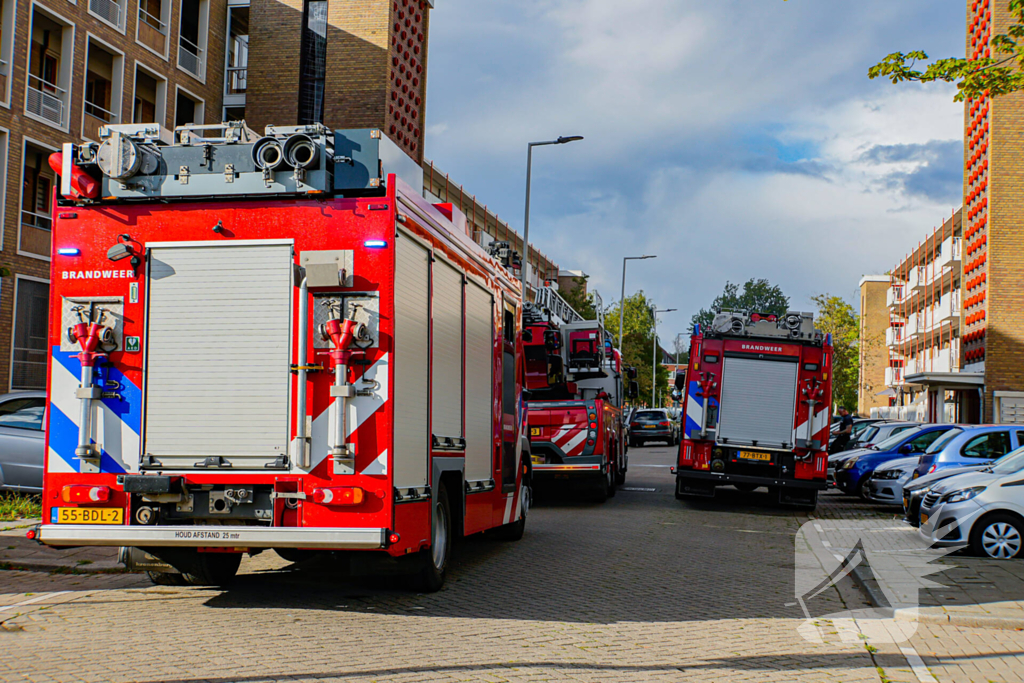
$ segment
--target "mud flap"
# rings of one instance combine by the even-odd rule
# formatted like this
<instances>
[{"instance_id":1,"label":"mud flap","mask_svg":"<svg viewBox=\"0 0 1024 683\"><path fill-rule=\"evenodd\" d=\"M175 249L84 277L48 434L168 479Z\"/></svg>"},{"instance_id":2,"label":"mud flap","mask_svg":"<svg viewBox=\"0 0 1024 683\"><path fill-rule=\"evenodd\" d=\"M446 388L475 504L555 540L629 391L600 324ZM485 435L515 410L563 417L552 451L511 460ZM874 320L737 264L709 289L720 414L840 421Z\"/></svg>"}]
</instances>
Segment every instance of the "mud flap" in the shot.
<instances>
[{"instance_id":1,"label":"mud flap","mask_svg":"<svg viewBox=\"0 0 1024 683\"><path fill-rule=\"evenodd\" d=\"M712 483L697 479L691 479L677 475L676 488L676 497L681 498L686 496L711 498L715 496L715 487Z\"/></svg>"}]
</instances>

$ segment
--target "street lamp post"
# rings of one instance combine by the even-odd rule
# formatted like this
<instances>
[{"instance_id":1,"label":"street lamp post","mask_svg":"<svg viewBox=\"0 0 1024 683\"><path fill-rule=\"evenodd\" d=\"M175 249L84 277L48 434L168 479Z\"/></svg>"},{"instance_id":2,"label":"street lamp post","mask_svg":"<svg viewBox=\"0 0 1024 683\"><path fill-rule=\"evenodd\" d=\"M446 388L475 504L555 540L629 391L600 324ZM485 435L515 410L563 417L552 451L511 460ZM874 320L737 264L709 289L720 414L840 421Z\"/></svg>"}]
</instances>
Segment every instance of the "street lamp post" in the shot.
<instances>
[{"instance_id":1,"label":"street lamp post","mask_svg":"<svg viewBox=\"0 0 1024 683\"><path fill-rule=\"evenodd\" d=\"M652 362L652 408L656 408L656 378L657 356L657 314L676 311L678 309L656 309L652 306L651 308L654 326L653 357Z\"/></svg>"},{"instance_id":2,"label":"street lamp post","mask_svg":"<svg viewBox=\"0 0 1024 683\"><path fill-rule=\"evenodd\" d=\"M531 191L532 151L535 146L557 145L585 139L581 136L561 136L557 139L552 141L532 142L528 144L528 158L527 169L523 248L523 254L521 266L521 278L522 296L524 303L526 300L526 276L529 259L529 226Z\"/></svg>"},{"instance_id":3,"label":"street lamp post","mask_svg":"<svg viewBox=\"0 0 1024 683\"><path fill-rule=\"evenodd\" d=\"M656 258L656 255L646 255L637 257L623 257L622 286L620 296L619 326L618 345L621 353L623 348L623 344L622 340L623 334L624 308L625 279L626 271L626 262L629 260L640 260Z\"/></svg>"}]
</instances>

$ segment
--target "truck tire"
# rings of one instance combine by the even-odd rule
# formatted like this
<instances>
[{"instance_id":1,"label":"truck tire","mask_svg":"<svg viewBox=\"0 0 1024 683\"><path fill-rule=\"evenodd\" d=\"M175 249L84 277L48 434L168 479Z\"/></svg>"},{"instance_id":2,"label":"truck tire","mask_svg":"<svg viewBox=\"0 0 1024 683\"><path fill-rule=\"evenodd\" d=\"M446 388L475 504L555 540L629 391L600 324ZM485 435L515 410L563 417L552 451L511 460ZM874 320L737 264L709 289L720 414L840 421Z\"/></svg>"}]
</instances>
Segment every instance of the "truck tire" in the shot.
<instances>
[{"instance_id":1,"label":"truck tire","mask_svg":"<svg viewBox=\"0 0 1024 683\"><path fill-rule=\"evenodd\" d=\"M594 487L594 491L592 497L592 501L598 503L604 503L612 494L612 487L611 483L613 478L613 474L609 468L607 473L598 479Z\"/></svg>"},{"instance_id":2,"label":"truck tire","mask_svg":"<svg viewBox=\"0 0 1024 683\"><path fill-rule=\"evenodd\" d=\"M241 560L241 553L197 553L188 571L183 571L182 575L188 584L199 586L222 586L228 584L236 576Z\"/></svg>"},{"instance_id":3,"label":"truck tire","mask_svg":"<svg viewBox=\"0 0 1024 683\"><path fill-rule=\"evenodd\" d=\"M181 586L188 585L188 582L183 574L172 572L161 572L146 570L147 576L153 584L163 586Z\"/></svg>"},{"instance_id":4,"label":"truck tire","mask_svg":"<svg viewBox=\"0 0 1024 683\"><path fill-rule=\"evenodd\" d=\"M421 592L435 592L441 589L445 581L447 567L450 559L452 540L452 524L450 508L446 487L442 481L439 486L431 522L431 546L419 552L418 562L419 568L413 578L412 583L415 589Z\"/></svg>"},{"instance_id":5,"label":"truck tire","mask_svg":"<svg viewBox=\"0 0 1024 683\"><path fill-rule=\"evenodd\" d=\"M532 489L525 481L520 494L520 518L516 521L500 527L496 530L495 537L502 540L513 541L521 540L525 532L527 513L532 501Z\"/></svg>"},{"instance_id":6,"label":"truck tire","mask_svg":"<svg viewBox=\"0 0 1024 683\"><path fill-rule=\"evenodd\" d=\"M292 563L298 563L306 561L315 557L318 553L311 550L305 550L294 548L274 548L276 554L286 561Z\"/></svg>"},{"instance_id":7,"label":"truck tire","mask_svg":"<svg viewBox=\"0 0 1024 683\"><path fill-rule=\"evenodd\" d=\"M751 492L760 487L756 484L734 484L734 487L738 490L742 492L747 493Z\"/></svg>"},{"instance_id":8,"label":"truck tire","mask_svg":"<svg viewBox=\"0 0 1024 683\"><path fill-rule=\"evenodd\" d=\"M626 474L626 470L624 469L620 470L616 467L615 478L615 482L616 486L621 486L625 484Z\"/></svg>"}]
</instances>

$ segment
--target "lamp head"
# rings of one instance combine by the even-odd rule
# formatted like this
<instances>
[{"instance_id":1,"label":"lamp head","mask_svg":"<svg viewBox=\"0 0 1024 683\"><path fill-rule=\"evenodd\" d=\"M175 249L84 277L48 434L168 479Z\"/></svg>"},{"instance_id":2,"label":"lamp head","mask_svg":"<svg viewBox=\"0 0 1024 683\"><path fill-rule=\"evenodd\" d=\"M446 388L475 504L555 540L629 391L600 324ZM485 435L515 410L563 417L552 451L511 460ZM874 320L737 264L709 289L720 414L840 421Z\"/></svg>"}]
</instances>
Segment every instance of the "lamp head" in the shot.
<instances>
[{"instance_id":1,"label":"lamp head","mask_svg":"<svg viewBox=\"0 0 1024 683\"><path fill-rule=\"evenodd\" d=\"M584 140L583 136L561 136L556 140L556 144L564 144L575 141Z\"/></svg>"}]
</instances>

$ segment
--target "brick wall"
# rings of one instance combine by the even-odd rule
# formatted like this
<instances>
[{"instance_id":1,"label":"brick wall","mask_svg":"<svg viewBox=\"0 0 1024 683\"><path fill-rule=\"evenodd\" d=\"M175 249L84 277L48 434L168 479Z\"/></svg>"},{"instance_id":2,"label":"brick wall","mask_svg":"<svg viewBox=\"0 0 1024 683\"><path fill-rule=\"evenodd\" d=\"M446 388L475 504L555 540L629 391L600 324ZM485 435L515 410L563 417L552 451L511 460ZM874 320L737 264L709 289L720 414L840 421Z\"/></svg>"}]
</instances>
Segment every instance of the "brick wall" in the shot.
<instances>
[{"instance_id":1,"label":"brick wall","mask_svg":"<svg viewBox=\"0 0 1024 683\"><path fill-rule=\"evenodd\" d=\"M886 300L886 292L890 285L889 277L879 282L865 277L860 284L860 315L858 406L858 415L869 416L871 408L889 406L888 397L875 395L886 389L885 378L885 369L888 365L888 349L885 343L885 332L889 325L890 318Z\"/></svg>"},{"instance_id":2,"label":"brick wall","mask_svg":"<svg viewBox=\"0 0 1024 683\"><path fill-rule=\"evenodd\" d=\"M246 119L249 126L258 132L262 132L267 124L294 125L298 117L298 98L303 9L303 0L251 0L250 16L248 76L246 99ZM332 48L328 43L328 55Z\"/></svg>"},{"instance_id":3,"label":"brick wall","mask_svg":"<svg viewBox=\"0 0 1024 683\"><path fill-rule=\"evenodd\" d=\"M175 86L179 85L204 101L206 123L219 122L221 117L226 27L226 0L209 0L205 78L204 83L177 67L177 52L180 2L171 2L167 59L136 42L138 2L122 0L126 12L124 33L88 13L89 0L79 0L75 5L63 0L36 0L35 4L75 26L67 130L61 130L25 115L25 105L30 24L33 4L25 0L2 0L15 3L15 31L9 77L11 81L10 100L0 104L0 126L8 131L7 166L4 188L1 263L9 267L14 273L0 282L0 394L10 386L15 284L17 275L50 279L50 260L18 254L23 168L22 149L27 138L44 147L60 148L61 144L80 140L82 133L87 40L90 35L112 53L123 53L122 74L121 121L131 121L134 96L134 78L137 63L168 80L164 125L173 128L175 103Z\"/></svg>"}]
</instances>

